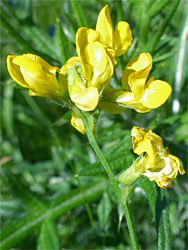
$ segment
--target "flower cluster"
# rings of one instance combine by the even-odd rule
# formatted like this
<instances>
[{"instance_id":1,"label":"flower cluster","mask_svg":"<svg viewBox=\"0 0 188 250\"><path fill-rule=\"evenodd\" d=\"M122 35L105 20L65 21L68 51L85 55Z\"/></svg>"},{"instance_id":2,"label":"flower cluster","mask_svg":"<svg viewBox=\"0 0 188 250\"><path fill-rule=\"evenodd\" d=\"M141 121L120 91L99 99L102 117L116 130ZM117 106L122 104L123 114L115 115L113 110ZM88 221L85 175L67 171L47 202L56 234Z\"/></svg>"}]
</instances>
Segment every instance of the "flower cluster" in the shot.
<instances>
[{"instance_id":1,"label":"flower cluster","mask_svg":"<svg viewBox=\"0 0 188 250\"><path fill-rule=\"evenodd\" d=\"M19 56L8 56L7 60L8 70L12 78L21 86L29 89L29 94L45 97L58 101L60 100L68 105L75 104L81 111L93 111L97 109L103 109L108 112L117 114L123 112L125 108L132 108L139 112L147 112L162 105L168 98L171 93L171 88L169 84L163 81L153 79L153 77L146 83L150 71L152 66L152 59L150 53L144 53L138 56L128 63L124 70L122 78L122 90L118 90L110 88L108 83L113 74L116 63L116 57L123 55L131 45L132 41L132 34L128 23L122 21L118 23L114 30L113 27L108 6L107 4L100 12L97 21L95 30L83 27L79 29L76 34L76 49L78 57L71 57L61 69L51 66L39 56L30 54L26 54ZM73 112L71 124L81 133L85 133L84 125L77 113ZM59 80L57 81L56 76L57 72L59 75Z\"/></svg>"},{"instance_id":2,"label":"flower cluster","mask_svg":"<svg viewBox=\"0 0 188 250\"><path fill-rule=\"evenodd\" d=\"M162 138L154 133L149 129L142 130L141 128L137 127L133 127L131 132L133 145L133 151L140 156L133 164L133 165L120 175L119 181L125 185L129 185L137 179L143 175L148 177L150 181L155 181L159 187L164 188L171 188L172 184L171 180L175 179L179 171L182 176L185 172L180 164L180 160L175 156L171 155L168 148L164 148Z\"/></svg>"},{"instance_id":3,"label":"flower cluster","mask_svg":"<svg viewBox=\"0 0 188 250\"><path fill-rule=\"evenodd\" d=\"M72 108L72 116L71 125L81 133L86 134L83 121L76 110L81 110L81 112L93 112L97 110L103 109L110 113L117 114L122 112L127 108L131 108L141 113L145 113L162 105L167 100L171 93L171 88L169 84L160 80L154 80L153 76L147 81L152 65L152 56L148 53L142 53L130 61L126 66L122 75L122 89L112 89L108 83L114 72L114 68L117 64L116 57L123 55L131 45L133 39L131 30L128 23L123 21L119 22L114 30L108 6L107 4L100 12L97 21L95 30L83 27L79 29L76 34L76 47L77 57L72 57L60 68L51 66L39 56L31 54L26 54L18 56L10 55L7 58L7 66L9 73L13 79L21 86L29 89L29 95L39 96L48 98ZM146 153L129 171L133 170L132 178L135 179L135 176L146 175L151 180L155 180L160 187L171 187L170 180L176 177L178 170L183 173L179 163L179 159L169 154L163 147L161 138L149 131L143 131L135 127L132 131L133 138L134 152L140 155ZM131 182L130 177L125 181L128 172L124 173L119 180L123 183ZM58 81L56 77L58 74Z\"/></svg>"}]
</instances>

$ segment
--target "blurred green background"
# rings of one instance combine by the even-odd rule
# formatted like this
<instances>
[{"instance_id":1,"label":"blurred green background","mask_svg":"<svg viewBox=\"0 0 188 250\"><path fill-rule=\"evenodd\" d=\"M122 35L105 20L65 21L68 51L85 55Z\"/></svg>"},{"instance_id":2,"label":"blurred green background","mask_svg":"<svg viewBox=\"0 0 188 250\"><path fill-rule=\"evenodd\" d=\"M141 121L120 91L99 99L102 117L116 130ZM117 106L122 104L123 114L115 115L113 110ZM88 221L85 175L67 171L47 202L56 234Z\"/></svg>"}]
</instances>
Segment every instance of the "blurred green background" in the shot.
<instances>
[{"instance_id":1,"label":"blurred green background","mask_svg":"<svg viewBox=\"0 0 188 250\"><path fill-rule=\"evenodd\" d=\"M111 87L120 88L122 71L127 63L135 56L142 52L150 52L153 58L153 67L150 75L167 82L172 86L173 91L171 97L162 107L145 114L140 114L132 110L127 110L120 115L112 115L101 111L97 129L97 140L111 166L114 173L118 175L122 170L130 166L135 157L132 151L130 131L133 126L149 127L163 138L165 146L169 147L171 153L180 158L183 167L187 170L188 122L187 108L188 52L187 32L188 22L188 0L145 0L107 1L103 0L77 1L12 0L8 1L2 0L1 5L1 138L1 204L0 208L2 233L1 237L2 249L109 249L131 249L127 226L117 201L116 195L88 142L86 136L80 134L70 125L71 111L43 98L29 96L26 90L17 85L10 77L6 68L6 56L11 55L18 55L29 52L41 56L52 65L61 67L69 57L76 55L75 44L75 33L79 27L95 28L98 13L108 3L114 27L120 21L127 21L130 25L134 39L131 47L125 55L119 58L114 75L110 82ZM188 216L187 203L187 192L188 188L187 175L177 177L172 190L159 190L154 183L150 183L147 179L142 178L133 185L129 199L138 239L142 249L188 249L187 240L187 220ZM167 234L166 240L162 239L164 234Z\"/></svg>"}]
</instances>

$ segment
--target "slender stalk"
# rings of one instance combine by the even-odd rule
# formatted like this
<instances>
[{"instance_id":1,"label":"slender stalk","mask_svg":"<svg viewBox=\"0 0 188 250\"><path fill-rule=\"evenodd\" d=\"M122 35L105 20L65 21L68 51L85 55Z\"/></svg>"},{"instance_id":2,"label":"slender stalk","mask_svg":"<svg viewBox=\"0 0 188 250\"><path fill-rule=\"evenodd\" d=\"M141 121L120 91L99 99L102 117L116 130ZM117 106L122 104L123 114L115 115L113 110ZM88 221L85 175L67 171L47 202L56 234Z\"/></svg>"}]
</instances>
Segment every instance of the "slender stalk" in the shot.
<instances>
[{"instance_id":1,"label":"slender stalk","mask_svg":"<svg viewBox=\"0 0 188 250\"><path fill-rule=\"evenodd\" d=\"M88 113L86 114L84 114L78 110L76 110L76 111L82 119L84 123L85 127L85 130L89 141L92 147L99 159L107 173L109 178L111 181L116 191L118 198L122 205L127 223L130 235L132 245L132 249L137 250L139 249L139 246L134 228L133 220L132 219L128 205L128 201L123 199L121 190L119 187L118 183L115 178L112 172L110 167L105 158L98 145L94 136L93 130L94 124L93 120L93 116Z\"/></svg>"}]
</instances>

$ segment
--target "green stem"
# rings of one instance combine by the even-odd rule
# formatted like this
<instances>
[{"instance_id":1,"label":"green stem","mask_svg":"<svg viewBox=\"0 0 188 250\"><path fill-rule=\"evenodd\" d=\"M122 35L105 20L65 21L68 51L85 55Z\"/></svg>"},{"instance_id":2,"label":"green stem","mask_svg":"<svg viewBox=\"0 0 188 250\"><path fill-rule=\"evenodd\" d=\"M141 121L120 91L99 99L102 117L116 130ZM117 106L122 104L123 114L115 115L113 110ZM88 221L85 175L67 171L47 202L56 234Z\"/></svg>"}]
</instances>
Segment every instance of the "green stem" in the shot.
<instances>
[{"instance_id":1,"label":"green stem","mask_svg":"<svg viewBox=\"0 0 188 250\"><path fill-rule=\"evenodd\" d=\"M91 114L87 113L88 114L84 113L84 114L77 109L76 110L76 111L82 119L84 124L86 133L89 141L92 147L99 159L107 173L108 176L116 191L118 198L122 205L127 223L130 235L132 245L132 249L137 250L139 249L139 247L136 235L134 228L133 220L132 219L128 205L128 204L127 200L123 200L121 189L119 187L118 183L115 178L111 169L105 158L98 145L94 136L93 132L94 124L93 117Z\"/></svg>"}]
</instances>

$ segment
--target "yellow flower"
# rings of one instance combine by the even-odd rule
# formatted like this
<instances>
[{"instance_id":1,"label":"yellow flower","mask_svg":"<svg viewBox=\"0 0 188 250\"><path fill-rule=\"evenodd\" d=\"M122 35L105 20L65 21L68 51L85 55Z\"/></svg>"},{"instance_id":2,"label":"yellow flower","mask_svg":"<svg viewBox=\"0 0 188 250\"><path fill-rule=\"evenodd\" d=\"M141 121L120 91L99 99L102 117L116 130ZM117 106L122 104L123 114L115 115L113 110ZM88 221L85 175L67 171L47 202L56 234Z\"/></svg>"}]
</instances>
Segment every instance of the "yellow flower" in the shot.
<instances>
[{"instance_id":1,"label":"yellow flower","mask_svg":"<svg viewBox=\"0 0 188 250\"><path fill-rule=\"evenodd\" d=\"M98 89L95 87L87 87L87 84L85 84L84 80L81 78L76 68L70 68L66 71L67 77L68 85L70 97L73 102L75 103L78 108L84 111L91 111L95 109L97 105L99 100L99 96Z\"/></svg>"},{"instance_id":2,"label":"yellow flower","mask_svg":"<svg viewBox=\"0 0 188 250\"><path fill-rule=\"evenodd\" d=\"M118 104L122 107L126 108L126 107L134 109L138 112L143 113L147 112L162 105L166 101L170 95L172 90L170 85L167 82L159 80L154 80L154 77L151 77L147 83L146 82L150 71L152 67L152 56L148 53L142 53L128 63L124 70L122 78L122 83L124 90L116 90L108 88L104 89L104 96L103 101L110 102L114 104ZM107 105L105 105L104 109L108 111Z\"/></svg>"},{"instance_id":3,"label":"yellow flower","mask_svg":"<svg viewBox=\"0 0 188 250\"><path fill-rule=\"evenodd\" d=\"M102 44L100 42L100 35L94 30L85 28L81 28L77 31L76 38L76 42L78 58L76 58L77 68L73 58L68 61L65 66L63 66L60 72L61 77L60 81L63 81L63 77L65 80L65 73L67 74L68 84L68 88L71 100L75 103L78 108L84 111L93 111L96 107L98 103L99 99L100 93L108 81L111 77L113 73L113 65L111 60Z\"/></svg>"},{"instance_id":4,"label":"yellow flower","mask_svg":"<svg viewBox=\"0 0 188 250\"><path fill-rule=\"evenodd\" d=\"M61 95L61 89L56 79L56 73L60 70L56 67L54 67L50 65L40 57L32 54L26 54L18 56L10 55L7 58L7 66L9 73L13 79L14 80L21 86L29 89L29 95L35 95L50 98Z\"/></svg>"},{"instance_id":5,"label":"yellow flower","mask_svg":"<svg viewBox=\"0 0 188 250\"><path fill-rule=\"evenodd\" d=\"M124 90L119 90L113 89L108 87L104 89L103 94L103 98L100 104L101 108L111 113L116 114L123 112L125 108L131 108L141 113L149 112L152 109L156 108L160 106L167 100L170 95L172 90L170 85L167 82L159 80L154 80L154 77L151 77L147 83L146 82L150 71L152 67L152 56L148 53L142 53L128 63L124 70L122 78L122 83Z\"/></svg>"},{"instance_id":6,"label":"yellow flower","mask_svg":"<svg viewBox=\"0 0 188 250\"><path fill-rule=\"evenodd\" d=\"M73 111L72 110L72 114L71 125L81 133L84 134L86 133L85 130L84 124L81 118Z\"/></svg>"},{"instance_id":7,"label":"yellow flower","mask_svg":"<svg viewBox=\"0 0 188 250\"><path fill-rule=\"evenodd\" d=\"M76 34L76 49L78 56L78 60L80 63L81 70L79 71L79 75L76 76L76 72L73 70L66 70L69 68L73 68L73 60L67 62L65 66L61 69L60 74L61 77L60 82L65 81L65 74L67 71L68 79L68 87L64 83L65 89L69 90L71 100L75 103L77 107L84 111L93 111L98 104L99 98L102 94L104 88L113 74L115 62L115 56L119 56L123 54L128 48L131 44L132 40L132 35L129 26L126 22L119 22L114 32L112 25L108 5L106 5L101 11L98 17L96 28L96 30L88 29L83 27L79 29ZM110 34L110 37L107 35Z\"/></svg>"},{"instance_id":8,"label":"yellow flower","mask_svg":"<svg viewBox=\"0 0 188 250\"><path fill-rule=\"evenodd\" d=\"M149 129L142 130L141 128L137 127L133 127L131 132L133 145L133 151L140 156L129 169L126 170L120 177L120 181L126 185L143 175L148 177L150 181L155 181L159 187L164 188L172 188L172 180L175 179L179 171L182 176L185 172L180 164L180 160L176 157L170 154L168 148L164 148L162 138L154 133ZM132 177L130 178L130 174Z\"/></svg>"},{"instance_id":9,"label":"yellow flower","mask_svg":"<svg viewBox=\"0 0 188 250\"><path fill-rule=\"evenodd\" d=\"M100 41L101 40L100 36L95 30L91 29L84 28L80 28L77 32L76 35L76 47L77 53L80 59L81 65L82 73L85 78L88 87L97 87L99 91L103 88L111 77L112 77L114 68L111 60L106 50Z\"/></svg>"},{"instance_id":10,"label":"yellow flower","mask_svg":"<svg viewBox=\"0 0 188 250\"><path fill-rule=\"evenodd\" d=\"M133 39L132 37L132 33L128 23L122 21L118 23L114 32L110 14L110 13L108 5L106 5L100 12L97 21L96 27L96 31L101 35L103 43L104 43L112 57L114 57L119 56L123 54L127 51L131 44Z\"/></svg>"}]
</instances>

